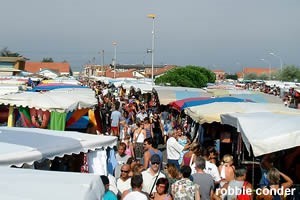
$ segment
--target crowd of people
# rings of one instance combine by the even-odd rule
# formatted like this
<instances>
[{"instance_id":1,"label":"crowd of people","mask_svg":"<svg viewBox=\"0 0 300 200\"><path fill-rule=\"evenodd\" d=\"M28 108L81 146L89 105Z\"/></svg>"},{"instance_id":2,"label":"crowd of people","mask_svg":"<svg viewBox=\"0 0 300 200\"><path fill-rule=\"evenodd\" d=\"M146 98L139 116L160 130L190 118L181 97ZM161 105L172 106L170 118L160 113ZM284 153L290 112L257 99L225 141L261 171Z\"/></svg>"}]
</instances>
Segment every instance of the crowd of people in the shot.
<instances>
[{"instance_id":1,"label":"crowd of people","mask_svg":"<svg viewBox=\"0 0 300 200\"><path fill-rule=\"evenodd\" d=\"M279 199L283 199L284 193L277 193L273 190L288 190L293 184L292 179L288 176L271 165L263 171L259 187L262 193L254 193L252 184L246 180L247 176L247 168L243 166L234 167L233 156L228 154L224 155L218 167L211 158L215 158L215 156L211 155L206 148L202 148L200 144L194 143L190 144L189 151L184 154L182 163L178 166L174 161L165 163L164 164L161 152L153 147L153 138L146 138L144 141L144 157L147 162L130 157L126 153L126 147L124 143L119 143L117 155L118 165L115 169L114 176L110 177L109 187L106 188L110 197L104 197L104 199L123 199L127 200L136 199L150 199L159 200L164 199L169 200L174 199L178 200L185 199L207 199L205 200L213 199L217 200L226 199L240 199L237 197L243 193L240 191L243 187L245 191L250 190L250 193L245 193L249 200L254 198L259 199ZM129 158L124 163L124 158ZM291 191L288 195L295 194ZM166 151L168 156L170 152Z\"/></svg>"},{"instance_id":2,"label":"crowd of people","mask_svg":"<svg viewBox=\"0 0 300 200\"><path fill-rule=\"evenodd\" d=\"M244 89L262 92L266 94L277 96L279 96L282 100L285 106L292 108L298 109L298 107L300 100L300 93L293 87L288 88L290 89L281 88L277 85L267 85L266 83L259 81L257 82L251 82L245 83L245 85L243 87Z\"/></svg>"},{"instance_id":3,"label":"crowd of people","mask_svg":"<svg viewBox=\"0 0 300 200\"><path fill-rule=\"evenodd\" d=\"M293 182L287 175L279 171L273 166L264 171L260 185L253 185L246 180L247 166L234 166L234 158L231 154L219 152L215 144L211 142L200 141L193 136L192 123L186 115L165 106L160 106L156 92L142 95L141 91L132 87L128 93L122 86L117 88L110 84L99 83L91 86L95 91L99 104L100 126L90 129L91 133L110 135L118 137L118 145L115 157L117 162L112 175L102 177L107 192L103 199L151 199L158 200L179 199L242 199L237 189L250 189L251 193L242 198L247 199L259 198L264 199L277 199L276 195L263 196L252 192L255 187L263 188L263 191L281 187L285 190L291 187ZM235 193L228 193L233 189ZM215 135L212 130L210 135ZM227 132L222 137L226 138Z\"/></svg>"},{"instance_id":4,"label":"crowd of people","mask_svg":"<svg viewBox=\"0 0 300 200\"><path fill-rule=\"evenodd\" d=\"M191 133L192 126L187 117L164 106L160 106L157 95L153 92L150 94L142 94L141 91L130 88L129 93L121 86L117 88L112 85L107 85L103 83L99 83L91 86L95 91L99 104L100 122L97 127L91 127L89 131L96 134L112 135L118 137L118 145L115 157L117 162L112 175L101 177L106 189L104 200L115 199L121 199L128 200L132 199L177 200L201 199L205 200L212 199L239 199L239 193L227 193L232 188L246 188L251 189L255 188L250 182L246 181L247 168L242 166L234 166L234 157L230 154L223 154L220 160L220 153L214 144L204 144L195 139ZM267 171L267 175L263 174L262 177L266 177L266 184L259 185L265 190L282 187L286 189L292 186L293 182L289 177L272 166ZM247 195L251 199L257 195L252 193ZM279 179L283 179L284 183L279 183ZM267 199L265 195L263 199Z\"/></svg>"}]
</instances>

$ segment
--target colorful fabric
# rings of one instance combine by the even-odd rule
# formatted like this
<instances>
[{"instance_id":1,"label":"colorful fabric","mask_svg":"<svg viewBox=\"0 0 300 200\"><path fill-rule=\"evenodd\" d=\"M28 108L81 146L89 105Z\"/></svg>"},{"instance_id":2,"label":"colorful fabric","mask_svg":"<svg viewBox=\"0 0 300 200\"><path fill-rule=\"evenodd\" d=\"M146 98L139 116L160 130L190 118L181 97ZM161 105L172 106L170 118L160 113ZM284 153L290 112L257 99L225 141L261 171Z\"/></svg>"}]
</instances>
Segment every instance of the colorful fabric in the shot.
<instances>
[{"instance_id":1,"label":"colorful fabric","mask_svg":"<svg viewBox=\"0 0 300 200\"><path fill-rule=\"evenodd\" d=\"M88 109L77 109L79 110L74 111L68 119L66 123L66 127L67 127L71 125L77 121L84 115L88 112Z\"/></svg>"},{"instance_id":2,"label":"colorful fabric","mask_svg":"<svg viewBox=\"0 0 300 200\"><path fill-rule=\"evenodd\" d=\"M48 126L50 118L50 112L48 110L44 111L40 109L30 108L30 112L31 120L33 127L38 128L48 128Z\"/></svg>"},{"instance_id":3,"label":"colorful fabric","mask_svg":"<svg viewBox=\"0 0 300 200\"><path fill-rule=\"evenodd\" d=\"M97 131L98 129L99 133L102 133L102 125L101 121L100 112L101 112L98 106L97 106L95 110L94 111L95 120L97 127Z\"/></svg>"},{"instance_id":4,"label":"colorful fabric","mask_svg":"<svg viewBox=\"0 0 300 200\"><path fill-rule=\"evenodd\" d=\"M109 156L107 166L108 173L113 175L114 173L115 167L116 167L118 163L116 159L115 152L115 151L112 147L109 151Z\"/></svg>"},{"instance_id":5,"label":"colorful fabric","mask_svg":"<svg viewBox=\"0 0 300 200\"><path fill-rule=\"evenodd\" d=\"M14 125L14 107L12 106L10 106L9 109L8 121L7 126L9 127L13 127Z\"/></svg>"},{"instance_id":6,"label":"colorful fabric","mask_svg":"<svg viewBox=\"0 0 300 200\"><path fill-rule=\"evenodd\" d=\"M83 159L83 163L81 167L81 173L89 173L88 162L88 158L86 153L84 153Z\"/></svg>"},{"instance_id":7,"label":"colorful fabric","mask_svg":"<svg viewBox=\"0 0 300 200\"><path fill-rule=\"evenodd\" d=\"M67 114L66 113L52 112L51 113L51 118L49 128L51 130L59 130L64 131L65 129L66 122L66 118Z\"/></svg>"},{"instance_id":8,"label":"colorful fabric","mask_svg":"<svg viewBox=\"0 0 300 200\"><path fill-rule=\"evenodd\" d=\"M28 107L19 107L19 110L18 108L20 115L23 126L24 127L28 127L28 128L32 127L31 117L30 115L30 111Z\"/></svg>"},{"instance_id":9,"label":"colorful fabric","mask_svg":"<svg viewBox=\"0 0 300 200\"><path fill-rule=\"evenodd\" d=\"M184 138L178 138L178 143L182 146L184 147L187 143L188 142L186 137L182 137ZM183 151L181 151L179 160L178 161L179 164L181 165L183 159L183 155L189 151L187 150Z\"/></svg>"}]
</instances>

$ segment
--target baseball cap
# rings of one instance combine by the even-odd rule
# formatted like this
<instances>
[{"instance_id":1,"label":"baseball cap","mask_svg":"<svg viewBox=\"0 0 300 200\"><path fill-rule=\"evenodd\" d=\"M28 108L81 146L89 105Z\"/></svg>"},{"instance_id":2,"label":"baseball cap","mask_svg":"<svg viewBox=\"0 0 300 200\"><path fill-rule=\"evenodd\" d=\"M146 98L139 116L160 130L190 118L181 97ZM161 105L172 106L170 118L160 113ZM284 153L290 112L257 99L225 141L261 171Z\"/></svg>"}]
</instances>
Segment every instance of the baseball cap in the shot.
<instances>
[{"instance_id":1,"label":"baseball cap","mask_svg":"<svg viewBox=\"0 0 300 200\"><path fill-rule=\"evenodd\" d=\"M150 160L152 164L153 163L161 163L161 162L160 158L158 154L153 154L155 155L152 155Z\"/></svg>"}]
</instances>

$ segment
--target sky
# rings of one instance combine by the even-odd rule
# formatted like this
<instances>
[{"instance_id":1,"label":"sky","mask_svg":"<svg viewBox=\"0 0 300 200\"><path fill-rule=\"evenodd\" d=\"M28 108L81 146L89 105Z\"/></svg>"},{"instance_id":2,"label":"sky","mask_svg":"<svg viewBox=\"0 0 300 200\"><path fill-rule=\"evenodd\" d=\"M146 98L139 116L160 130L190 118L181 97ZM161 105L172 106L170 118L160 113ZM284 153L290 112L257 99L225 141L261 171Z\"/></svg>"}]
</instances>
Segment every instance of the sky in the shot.
<instances>
[{"instance_id":1,"label":"sky","mask_svg":"<svg viewBox=\"0 0 300 200\"><path fill-rule=\"evenodd\" d=\"M300 66L300 28L299 24L300 14L300 0L144 0L8 0L0 0L1 5L0 18L0 48L8 47L10 51L17 52L33 61L40 61L45 57L51 57L55 61L69 61L74 72L81 70L83 65L89 63L103 64L101 53L104 49L104 64L111 64L114 56L115 49L112 42L116 42L116 50L117 64L151 64L151 54L145 52L151 48L152 40L152 18L147 18L147 14L155 14L155 32L154 64L172 64L182 66L191 65L207 67L212 70L221 69L230 73L240 71L245 67L265 67L280 68L280 58L284 64ZM274 53L278 56L271 56L270 52Z\"/></svg>"}]
</instances>

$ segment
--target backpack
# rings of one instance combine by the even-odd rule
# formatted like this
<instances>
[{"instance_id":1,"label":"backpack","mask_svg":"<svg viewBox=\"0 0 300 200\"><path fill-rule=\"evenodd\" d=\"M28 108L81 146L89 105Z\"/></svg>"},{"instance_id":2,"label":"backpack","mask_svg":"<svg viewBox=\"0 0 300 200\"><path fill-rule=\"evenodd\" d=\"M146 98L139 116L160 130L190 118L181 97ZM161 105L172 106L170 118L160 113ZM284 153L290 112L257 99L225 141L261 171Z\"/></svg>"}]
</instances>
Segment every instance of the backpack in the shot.
<instances>
[{"instance_id":1,"label":"backpack","mask_svg":"<svg viewBox=\"0 0 300 200\"><path fill-rule=\"evenodd\" d=\"M251 200L251 195L247 195L247 191L246 186L248 183L247 181L244 181L244 185L243 183L241 194L237 195L237 200Z\"/></svg>"}]
</instances>

